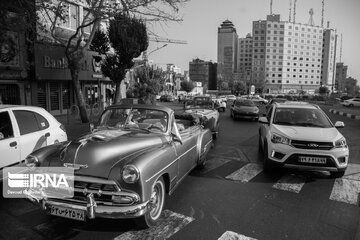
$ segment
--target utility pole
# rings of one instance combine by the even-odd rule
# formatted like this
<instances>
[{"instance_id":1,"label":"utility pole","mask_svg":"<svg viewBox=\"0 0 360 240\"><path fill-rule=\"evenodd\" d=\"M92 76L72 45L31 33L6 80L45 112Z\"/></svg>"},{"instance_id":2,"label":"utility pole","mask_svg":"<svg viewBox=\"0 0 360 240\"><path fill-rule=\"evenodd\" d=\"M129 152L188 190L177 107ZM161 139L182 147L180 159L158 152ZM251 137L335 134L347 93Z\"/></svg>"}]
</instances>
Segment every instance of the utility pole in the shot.
<instances>
[{"instance_id":1,"label":"utility pole","mask_svg":"<svg viewBox=\"0 0 360 240\"><path fill-rule=\"evenodd\" d=\"M290 0L289 14L289 24L291 21L291 14L292 4L292 0Z\"/></svg>"},{"instance_id":2,"label":"utility pole","mask_svg":"<svg viewBox=\"0 0 360 240\"><path fill-rule=\"evenodd\" d=\"M322 11L321 22L321 26L323 29L324 19L324 0L322 0Z\"/></svg>"}]
</instances>

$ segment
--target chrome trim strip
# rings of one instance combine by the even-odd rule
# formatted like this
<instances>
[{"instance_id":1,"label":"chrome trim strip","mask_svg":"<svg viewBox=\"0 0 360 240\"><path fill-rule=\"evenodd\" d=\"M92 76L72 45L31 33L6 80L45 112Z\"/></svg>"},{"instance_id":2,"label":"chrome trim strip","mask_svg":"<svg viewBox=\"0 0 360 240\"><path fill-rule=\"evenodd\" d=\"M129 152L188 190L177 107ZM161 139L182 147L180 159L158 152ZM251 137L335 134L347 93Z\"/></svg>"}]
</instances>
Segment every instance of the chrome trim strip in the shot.
<instances>
[{"instance_id":1,"label":"chrome trim strip","mask_svg":"<svg viewBox=\"0 0 360 240\"><path fill-rule=\"evenodd\" d=\"M196 145L195 145L184 153L179 156L173 161L159 171L151 177L148 179L144 181L148 182L155 177L164 170L170 166L184 155L186 154L193 149L196 148Z\"/></svg>"}]
</instances>

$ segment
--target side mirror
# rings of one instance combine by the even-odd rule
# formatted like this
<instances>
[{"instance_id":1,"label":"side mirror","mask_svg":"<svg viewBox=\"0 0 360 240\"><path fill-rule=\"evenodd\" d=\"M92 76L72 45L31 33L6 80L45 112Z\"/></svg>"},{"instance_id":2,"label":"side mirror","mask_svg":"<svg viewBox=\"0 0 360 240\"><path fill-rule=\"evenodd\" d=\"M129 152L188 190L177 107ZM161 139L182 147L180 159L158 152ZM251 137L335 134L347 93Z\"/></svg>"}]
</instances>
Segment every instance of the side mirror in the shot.
<instances>
[{"instance_id":1,"label":"side mirror","mask_svg":"<svg viewBox=\"0 0 360 240\"><path fill-rule=\"evenodd\" d=\"M172 140L175 142L179 142L180 144L184 144L183 143L180 136L177 135L172 133L171 136L172 134Z\"/></svg>"},{"instance_id":2,"label":"side mirror","mask_svg":"<svg viewBox=\"0 0 360 240\"><path fill-rule=\"evenodd\" d=\"M335 123L335 127L338 128L344 128L345 126L344 122L340 121L338 121Z\"/></svg>"},{"instance_id":3,"label":"side mirror","mask_svg":"<svg viewBox=\"0 0 360 240\"><path fill-rule=\"evenodd\" d=\"M259 121L259 123L265 124L269 124L269 122L266 117L260 117L258 121Z\"/></svg>"}]
</instances>

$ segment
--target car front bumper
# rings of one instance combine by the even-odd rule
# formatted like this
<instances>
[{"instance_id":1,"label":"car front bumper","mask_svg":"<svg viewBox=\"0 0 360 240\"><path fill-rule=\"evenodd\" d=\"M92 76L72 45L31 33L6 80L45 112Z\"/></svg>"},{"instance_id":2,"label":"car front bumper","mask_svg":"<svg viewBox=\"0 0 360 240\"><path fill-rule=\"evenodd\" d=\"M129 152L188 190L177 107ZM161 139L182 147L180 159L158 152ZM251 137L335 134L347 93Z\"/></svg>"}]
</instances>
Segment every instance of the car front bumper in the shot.
<instances>
[{"instance_id":1,"label":"car front bumper","mask_svg":"<svg viewBox=\"0 0 360 240\"><path fill-rule=\"evenodd\" d=\"M51 207L59 207L65 209L75 210L84 212L87 219L102 218L121 219L130 218L134 218L142 216L148 211L149 211L151 207L150 200L142 203L126 206L97 204L92 195L91 194L87 196L87 203L77 203L70 200L64 199L43 199L39 201L35 198L31 198L31 195L26 197L33 202L39 203L42 209L49 212Z\"/></svg>"},{"instance_id":2,"label":"car front bumper","mask_svg":"<svg viewBox=\"0 0 360 240\"><path fill-rule=\"evenodd\" d=\"M333 148L329 150L324 150L304 149L296 148L292 146L283 144L270 144L268 151L268 159L277 164L282 166L286 168L291 168L309 170L323 170L335 172L338 171L344 171L347 167L349 156L349 148ZM326 158L326 162L322 163L308 162L309 163L300 162L300 157L321 158Z\"/></svg>"}]
</instances>

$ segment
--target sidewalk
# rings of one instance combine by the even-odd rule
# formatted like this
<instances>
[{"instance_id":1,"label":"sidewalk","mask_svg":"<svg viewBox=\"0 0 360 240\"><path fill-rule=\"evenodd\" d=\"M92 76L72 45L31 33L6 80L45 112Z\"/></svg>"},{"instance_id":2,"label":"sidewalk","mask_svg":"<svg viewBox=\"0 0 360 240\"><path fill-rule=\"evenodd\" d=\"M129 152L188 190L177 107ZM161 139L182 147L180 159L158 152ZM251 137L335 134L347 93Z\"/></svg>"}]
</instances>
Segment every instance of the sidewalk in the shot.
<instances>
[{"instance_id":1,"label":"sidewalk","mask_svg":"<svg viewBox=\"0 0 360 240\"><path fill-rule=\"evenodd\" d=\"M64 125L67 133L68 137L69 140L73 140L78 137L90 131L90 128L89 123L83 123L79 120L81 119L76 119L69 117L69 119L67 115L61 115L57 116L54 116L58 121Z\"/></svg>"}]
</instances>

